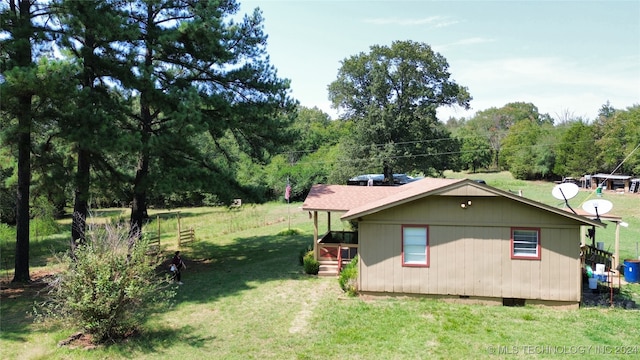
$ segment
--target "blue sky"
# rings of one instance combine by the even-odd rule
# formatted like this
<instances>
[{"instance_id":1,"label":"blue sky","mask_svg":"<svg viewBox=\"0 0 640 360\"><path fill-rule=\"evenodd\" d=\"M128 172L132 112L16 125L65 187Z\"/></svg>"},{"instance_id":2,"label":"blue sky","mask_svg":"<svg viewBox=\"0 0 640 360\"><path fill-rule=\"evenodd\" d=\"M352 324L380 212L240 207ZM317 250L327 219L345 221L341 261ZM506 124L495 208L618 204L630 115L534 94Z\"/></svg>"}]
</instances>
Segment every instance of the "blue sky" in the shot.
<instances>
[{"instance_id":1,"label":"blue sky","mask_svg":"<svg viewBox=\"0 0 640 360\"><path fill-rule=\"evenodd\" d=\"M447 59L452 77L458 84L468 87L473 99L470 112L459 108L441 108L438 113L441 121L451 117L471 117L475 112L517 101L530 102L556 119L568 115L593 120L602 105L608 101L616 108L624 108L640 103L640 1L368 1L240 0L242 13L247 13L258 7L263 11L265 31L268 36L268 53L280 76L291 80L292 95L305 107L318 107L335 118L340 114L330 107L327 91L328 84L335 80L342 60L362 52L368 52L371 45L389 46L394 40L411 40L428 44Z\"/></svg>"}]
</instances>

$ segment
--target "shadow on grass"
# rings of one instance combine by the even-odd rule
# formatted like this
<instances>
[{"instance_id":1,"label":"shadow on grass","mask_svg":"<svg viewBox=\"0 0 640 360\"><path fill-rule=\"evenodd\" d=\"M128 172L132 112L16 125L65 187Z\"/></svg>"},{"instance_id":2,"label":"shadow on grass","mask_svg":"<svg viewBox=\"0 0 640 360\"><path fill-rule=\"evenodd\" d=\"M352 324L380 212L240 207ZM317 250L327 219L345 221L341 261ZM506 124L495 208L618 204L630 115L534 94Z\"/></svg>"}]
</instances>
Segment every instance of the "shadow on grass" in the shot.
<instances>
[{"instance_id":1,"label":"shadow on grass","mask_svg":"<svg viewBox=\"0 0 640 360\"><path fill-rule=\"evenodd\" d=\"M195 331L191 326L185 325L179 332L174 329L165 328L144 332L126 342L112 345L112 351L120 353L124 357L131 356L132 353L153 354L160 353L165 349L178 345L185 345L191 348L201 348L207 343L216 339L215 335L203 337L193 335Z\"/></svg>"},{"instance_id":2,"label":"shadow on grass","mask_svg":"<svg viewBox=\"0 0 640 360\"><path fill-rule=\"evenodd\" d=\"M47 265L48 261L53 255L67 250L69 246L70 233L66 232L67 233L53 235L43 239L33 240L29 243L30 261L31 268ZM15 265L15 240L0 243L0 265L3 271L13 270ZM6 282L7 272L3 272L1 281Z\"/></svg>"},{"instance_id":3,"label":"shadow on grass","mask_svg":"<svg viewBox=\"0 0 640 360\"><path fill-rule=\"evenodd\" d=\"M308 277L303 274L298 258L301 250L306 248L312 241L310 235L270 235L253 237L237 238L230 244L219 245L203 241L193 243L181 251L187 267L183 272L184 285L177 287L177 294L174 300L178 303L206 303L250 289L256 284L283 279L303 279ZM35 301L43 297L38 291L44 289L44 283L37 281L28 285L13 285L3 281L0 305L2 317L0 338L18 342L27 341L25 336L33 331L33 319L31 312ZM181 342L197 348L212 339L192 336L189 326L185 325L179 329L161 329L141 334L140 340L133 339L129 342L114 345L123 349L130 349L150 353L161 347L170 347L172 343ZM62 251L66 247L68 235L61 235L40 242L31 247L34 254L51 254L52 249ZM164 253L165 263L169 262L173 253Z\"/></svg>"},{"instance_id":4,"label":"shadow on grass","mask_svg":"<svg viewBox=\"0 0 640 360\"><path fill-rule=\"evenodd\" d=\"M182 272L183 285L179 287L176 298L177 302L193 302L204 303L223 297L230 296L253 287L252 283L263 283L274 280L303 278L302 268L299 264L299 255L301 250L306 248L313 241L309 235L271 235L243 238L236 238L232 244L219 245L208 242L196 242L180 252L188 268Z\"/></svg>"},{"instance_id":5,"label":"shadow on grass","mask_svg":"<svg viewBox=\"0 0 640 360\"><path fill-rule=\"evenodd\" d=\"M29 284L10 284L3 282L0 297L0 311L1 315L0 328L0 338L13 341L26 341L26 335L32 332L32 328L34 317L33 309L36 301L42 298L42 291L45 287L45 283L43 279L39 279Z\"/></svg>"}]
</instances>

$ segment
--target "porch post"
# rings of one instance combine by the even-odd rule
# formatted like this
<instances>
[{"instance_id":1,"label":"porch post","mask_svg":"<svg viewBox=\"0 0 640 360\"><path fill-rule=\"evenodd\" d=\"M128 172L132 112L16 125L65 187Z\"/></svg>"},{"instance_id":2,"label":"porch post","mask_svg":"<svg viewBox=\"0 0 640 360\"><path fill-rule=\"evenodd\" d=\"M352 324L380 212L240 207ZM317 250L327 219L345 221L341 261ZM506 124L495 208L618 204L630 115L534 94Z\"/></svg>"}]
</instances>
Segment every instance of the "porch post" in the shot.
<instances>
[{"instance_id":1,"label":"porch post","mask_svg":"<svg viewBox=\"0 0 640 360\"><path fill-rule=\"evenodd\" d=\"M620 226L620 222L616 221L615 239L614 252L614 257L612 265L613 269L618 270L619 260L619 238Z\"/></svg>"},{"instance_id":2,"label":"porch post","mask_svg":"<svg viewBox=\"0 0 640 360\"><path fill-rule=\"evenodd\" d=\"M314 257L317 261L318 259L318 214L317 210L313 212L314 232L314 244L313 242Z\"/></svg>"}]
</instances>

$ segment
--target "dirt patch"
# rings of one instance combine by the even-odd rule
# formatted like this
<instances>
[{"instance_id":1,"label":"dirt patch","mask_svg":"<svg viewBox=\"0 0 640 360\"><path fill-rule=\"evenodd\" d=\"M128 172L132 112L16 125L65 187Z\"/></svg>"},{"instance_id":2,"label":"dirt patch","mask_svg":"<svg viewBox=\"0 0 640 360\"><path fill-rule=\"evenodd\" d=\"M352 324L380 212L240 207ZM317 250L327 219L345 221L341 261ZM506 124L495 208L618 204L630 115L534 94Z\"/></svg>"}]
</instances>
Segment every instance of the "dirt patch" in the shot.
<instances>
[{"instance_id":1,"label":"dirt patch","mask_svg":"<svg viewBox=\"0 0 640 360\"><path fill-rule=\"evenodd\" d=\"M313 314L313 310L322 296L324 294L329 291L332 285L331 283L325 281L321 285L316 287L314 286L309 287L310 291L308 295L299 297L303 300L301 309L293 320L289 329L289 333L293 334L302 332L306 329L309 320Z\"/></svg>"},{"instance_id":2,"label":"dirt patch","mask_svg":"<svg viewBox=\"0 0 640 360\"><path fill-rule=\"evenodd\" d=\"M43 289L47 286L47 281L56 274L54 272L41 270L43 271L36 271L30 272L30 277L31 281L28 283L14 283L7 279L0 280L0 299L12 299L24 297L28 297L33 298L39 295Z\"/></svg>"},{"instance_id":3,"label":"dirt patch","mask_svg":"<svg viewBox=\"0 0 640 360\"><path fill-rule=\"evenodd\" d=\"M620 288L611 288L598 284L597 289L590 289L586 286L583 287L581 306L586 307L612 307L624 309L637 309L638 307L635 301L625 294L620 291Z\"/></svg>"},{"instance_id":4,"label":"dirt patch","mask_svg":"<svg viewBox=\"0 0 640 360\"><path fill-rule=\"evenodd\" d=\"M97 346L93 342L93 337L89 334L85 334L81 332L72 335L68 338L59 342L58 345L59 347L66 346L72 349L79 349L77 348L88 350L95 349Z\"/></svg>"}]
</instances>

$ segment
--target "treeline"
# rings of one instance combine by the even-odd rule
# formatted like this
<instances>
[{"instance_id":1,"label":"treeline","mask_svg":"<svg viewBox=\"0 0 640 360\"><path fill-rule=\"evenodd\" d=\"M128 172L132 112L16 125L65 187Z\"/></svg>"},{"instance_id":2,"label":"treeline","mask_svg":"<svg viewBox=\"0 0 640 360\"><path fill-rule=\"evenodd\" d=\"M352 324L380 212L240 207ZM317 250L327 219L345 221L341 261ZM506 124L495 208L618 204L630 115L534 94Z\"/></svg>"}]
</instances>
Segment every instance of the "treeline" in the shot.
<instances>
[{"instance_id":1,"label":"treeline","mask_svg":"<svg viewBox=\"0 0 640 360\"><path fill-rule=\"evenodd\" d=\"M418 176L438 176L445 170L462 170L471 172L488 171L508 171L520 180L559 180L565 177L575 177L602 172L640 176L640 104L624 109L614 109L608 102L602 106L596 119L586 119L569 116L554 119L547 114L540 114L536 106L530 103L519 102L477 112L474 116L468 119L449 119L439 132L440 136L408 142L412 149L411 155L398 155L397 158L448 158L443 167L414 167L398 164L394 170ZM266 182L277 191L283 178L290 177L295 196L301 200L313 183L344 184L349 177L366 173L382 173L382 162L377 160L373 154L361 159L358 147L377 148L383 147L386 143L355 145L351 143L354 136L355 121L349 120L335 121L318 109L300 108L293 126L301 136L285 151L273 157L269 165L265 167ZM400 143L396 143L400 154L407 154L408 150ZM435 148L425 146L419 147L420 143L437 144Z\"/></svg>"},{"instance_id":2,"label":"treeline","mask_svg":"<svg viewBox=\"0 0 640 360\"><path fill-rule=\"evenodd\" d=\"M529 103L513 103L481 111L471 118L436 121L435 108L458 103L468 107L471 96L461 87L449 81L446 60L422 43L396 42L390 48L374 46L370 52L345 59L337 80L329 86L330 98L336 107L346 110L339 121L316 109L299 107L289 95L289 81L278 77L265 52L266 37L260 10L240 18L236 1L143 0L133 1L8 1L2 5L2 135L0 179L0 221L15 224L20 209L15 200L17 192L32 214L43 207L61 215L69 207L84 217L91 207L131 206L133 223L141 226L149 206L166 207L224 204L238 197L253 203L281 198L287 181L292 185L292 200L302 200L313 183L344 184L349 177L364 173L404 172L412 175L439 176L446 170L508 170L518 179L554 179L597 172L640 174L640 151L633 151L640 142L640 111L638 105L625 109L613 109L607 102L596 119L567 118L554 120ZM415 87L387 96L409 77L440 84L441 88ZM353 84L374 82L378 79L391 79L376 85L377 94L368 94ZM429 69L433 74L413 74L416 68ZM402 61L411 62L411 67L398 66Z\"/></svg>"},{"instance_id":3,"label":"treeline","mask_svg":"<svg viewBox=\"0 0 640 360\"><path fill-rule=\"evenodd\" d=\"M597 119L585 119L564 114L563 118L553 119L547 114L540 114L532 103L511 103L499 108L492 108L478 112L470 119L450 119L446 124L455 137L462 141L460 156L461 167L466 170L493 169L510 171L516 178L525 180L544 179L559 179L563 177L578 177L599 172L608 173L612 172L640 176L640 105L636 104L626 109L614 109L608 102L600 108Z\"/></svg>"}]
</instances>

